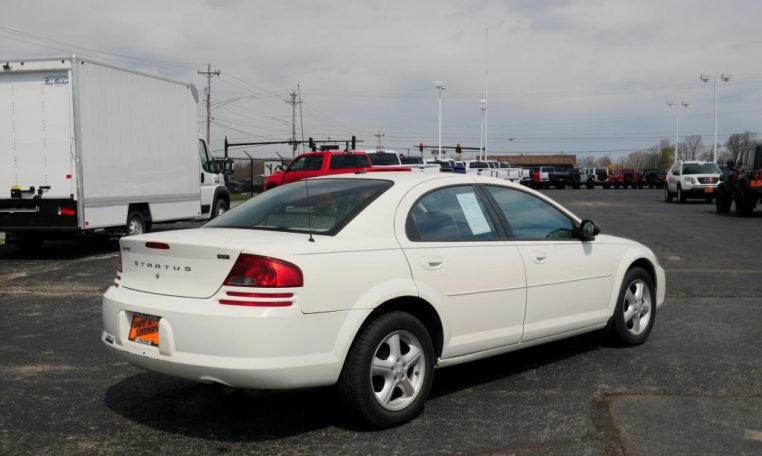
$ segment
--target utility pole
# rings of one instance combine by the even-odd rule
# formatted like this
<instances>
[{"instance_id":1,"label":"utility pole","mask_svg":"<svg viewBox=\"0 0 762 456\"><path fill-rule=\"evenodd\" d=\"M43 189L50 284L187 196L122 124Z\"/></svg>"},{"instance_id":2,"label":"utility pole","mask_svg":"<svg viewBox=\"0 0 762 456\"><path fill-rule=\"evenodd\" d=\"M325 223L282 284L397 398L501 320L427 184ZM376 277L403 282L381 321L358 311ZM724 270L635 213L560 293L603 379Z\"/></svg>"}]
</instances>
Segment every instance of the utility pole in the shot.
<instances>
[{"instance_id":1,"label":"utility pole","mask_svg":"<svg viewBox=\"0 0 762 456\"><path fill-rule=\"evenodd\" d=\"M290 100L284 101L288 104L292 106L292 138L291 142L292 146L292 158L295 158L297 146L296 133L296 126L295 122L296 118L296 106L301 103L301 99L297 100L297 92L292 90L290 93Z\"/></svg>"},{"instance_id":2,"label":"utility pole","mask_svg":"<svg viewBox=\"0 0 762 456\"><path fill-rule=\"evenodd\" d=\"M207 115L206 122L206 141L208 146L211 147L210 129L211 119L211 81L212 77L220 75L220 70L214 70L213 72L209 63L206 71L197 70L197 73L206 77L207 79L207 86L205 91L206 99L206 111Z\"/></svg>"},{"instance_id":3,"label":"utility pole","mask_svg":"<svg viewBox=\"0 0 762 456\"><path fill-rule=\"evenodd\" d=\"M380 151L381 147L382 149L381 138L385 136L385 134L382 134L380 130L379 130L377 134L374 134L375 137L378 138L377 150L378 148Z\"/></svg>"}]
</instances>

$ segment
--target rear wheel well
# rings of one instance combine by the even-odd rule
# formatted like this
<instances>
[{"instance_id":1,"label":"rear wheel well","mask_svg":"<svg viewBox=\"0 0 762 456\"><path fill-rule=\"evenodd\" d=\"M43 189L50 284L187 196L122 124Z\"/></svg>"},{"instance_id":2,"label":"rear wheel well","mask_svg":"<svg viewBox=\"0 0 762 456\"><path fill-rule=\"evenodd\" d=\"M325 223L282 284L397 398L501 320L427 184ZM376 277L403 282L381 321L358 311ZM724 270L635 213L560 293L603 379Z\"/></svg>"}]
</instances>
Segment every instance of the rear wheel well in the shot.
<instances>
[{"instance_id":1,"label":"rear wheel well","mask_svg":"<svg viewBox=\"0 0 762 456\"><path fill-rule=\"evenodd\" d=\"M135 211L139 212L143 217L146 223L150 225L152 221L150 210L148 203L133 203L129 205L127 213L128 215Z\"/></svg>"},{"instance_id":2,"label":"rear wheel well","mask_svg":"<svg viewBox=\"0 0 762 456\"><path fill-rule=\"evenodd\" d=\"M438 314L432 305L426 301L418 297L412 296L406 296L390 300L378 306L365 320L355 336L355 340L365 327L378 317L384 314L394 311L399 311L409 313L420 321L428 331L433 343L436 357L441 356L443 348L443 328L441 320Z\"/></svg>"},{"instance_id":3,"label":"rear wheel well","mask_svg":"<svg viewBox=\"0 0 762 456\"><path fill-rule=\"evenodd\" d=\"M648 260L644 258L640 258L631 264L628 270L638 267L644 270L650 277L654 285L657 286L657 279L655 269L653 264Z\"/></svg>"}]
</instances>

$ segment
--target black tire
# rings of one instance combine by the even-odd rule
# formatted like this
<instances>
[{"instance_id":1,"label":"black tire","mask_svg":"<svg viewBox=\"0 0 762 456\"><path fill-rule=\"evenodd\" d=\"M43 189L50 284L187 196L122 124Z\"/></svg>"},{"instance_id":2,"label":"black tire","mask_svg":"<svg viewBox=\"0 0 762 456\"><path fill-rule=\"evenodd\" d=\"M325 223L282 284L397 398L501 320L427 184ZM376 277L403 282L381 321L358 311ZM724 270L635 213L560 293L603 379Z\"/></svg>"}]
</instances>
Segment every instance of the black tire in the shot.
<instances>
[{"instance_id":1,"label":"black tire","mask_svg":"<svg viewBox=\"0 0 762 456\"><path fill-rule=\"evenodd\" d=\"M648 338L653 327L656 315L656 292L652 278L646 271L638 267L633 267L625 274L613 315L607 333L610 339L616 343L627 346L634 346L644 343ZM634 333L634 318L627 322L624 315L631 310L632 303L628 302L627 295L628 290L633 290L637 283L641 283L648 292L649 307L648 312L641 314L644 316L648 313L648 320L638 334ZM638 315L642 312L636 309L634 313ZM638 317L638 322L642 321L642 317ZM645 300L646 295L644 290L643 296Z\"/></svg>"},{"instance_id":2,"label":"black tire","mask_svg":"<svg viewBox=\"0 0 762 456\"><path fill-rule=\"evenodd\" d=\"M721 185L717 187L717 192L715 200L715 207L717 213L729 213L732 201L731 196L729 192L725 191L723 186Z\"/></svg>"},{"instance_id":3,"label":"black tire","mask_svg":"<svg viewBox=\"0 0 762 456\"><path fill-rule=\"evenodd\" d=\"M677 192L676 196L678 200L678 202L682 204L686 202L686 198L682 190L680 185L678 185L677 188Z\"/></svg>"},{"instance_id":4,"label":"black tire","mask_svg":"<svg viewBox=\"0 0 762 456\"><path fill-rule=\"evenodd\" d=\"M125 227L125 236L130 236L142 234L148 232L148 227L146 223L145 219L142 214L138 211L133 211L129 213Z\"/></svg>"},{"instance_id":5,"label":"black tire","mask_svg":"<svg viewBox=\"0 0 762 456\"><path fill-rule=\"evenodd\" d=\"M665 188L665 201L668 202L672 202L673 200L673 195L669 190L668 186L665 185L664 190Z\"/></svg>"},{"instance_id":6,"label":"black tire","mask_svg":"<svg viewBox=\"0 0 762 456\"><path fill-rule=\"evenodd\" d=\"M743 188L740 188L738 192L736 192L736 199L735 204L736 214L740 217L748 217L752 216L753 212L753 203L750 197L746 193Z\"/></svg>"},{"instance_id":7,"label":"black tire","mask_svg":"<svg viewBox=\"0 0 762 456\"><path fill-rule=\"evenodd\" d=\"M210 219L213 219L219 216L228 211L228 205L226 201L222 199L217 199L214 204L212 211L210 215Z\"/></svg>"},{"instance_id":8,"label":"black tire","mask_svg":"<svg viewBox=\"0 0 762 456\"><path fill-rule=\"evenodd\" d=\"M362 424L375 428L386 428L401 425L417 417L422 411L433 381L435 352L429 333L420 321L408 313L396 311L381 315L371 322L359 333L350 350L338 383L338 392L347 414ZM378 380L384 377L371 375L371 367L376 354L382 349L384 340L396 332L412 334L421 345L423 372L417 392L409 403L399 410L390 410L381 405L377 399L374 388L378 387ZM411 376L411 370L397 374ZM407 369L420 369L420 365L416 365ZM399 387L393 386L392 393L396 392ZM412 374L420 374L420 371Z\"/></svg>"}]
</instances>

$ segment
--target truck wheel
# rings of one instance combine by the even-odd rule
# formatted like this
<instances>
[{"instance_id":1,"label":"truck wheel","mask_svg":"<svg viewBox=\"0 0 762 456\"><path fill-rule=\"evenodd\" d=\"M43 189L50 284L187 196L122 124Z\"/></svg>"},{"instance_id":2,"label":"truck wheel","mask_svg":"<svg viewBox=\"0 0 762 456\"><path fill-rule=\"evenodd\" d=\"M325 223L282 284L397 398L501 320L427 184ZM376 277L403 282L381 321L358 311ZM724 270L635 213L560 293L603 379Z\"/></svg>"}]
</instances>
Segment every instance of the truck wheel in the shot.
<instances>
[{"instance_id":1,"label":"truck wheel","mask_svg":"<svg viewBox=\"0 0 762 456\"><path fill-rule=\"evenodd\" d=\"M677 198L678 200L681 204L686 202L686 198L682 190L680 185L678 185L677 190Z\"/></svg>"},{"instance_id":2,"label":"truck wheel","mask_svg":"<svg viewBox=\"0 0 762 456\"><path fill-rule=\"evenodd\" d=\"M668 186L665 185L664 190L665 188L665 201L668 202L672 202L673 200L673 195L669 190Z\"/></svg>"},{"instance_id":3,"label":"truck wheel","mask_svg":"<svg viewBox=\"0 0 762 456\"><path fill-rule=\"evenodd\" d=\"M743 189L739 189L739 190L736 194L736 214L741 217L750 217L753 212L753 205L751 200Z\"/></svg>"},{"instance_id":4,"label":"truck wheel","mask_svg":"<svg viewBox=\"0 0 762 456\"><path fill-rule=\"evenodd\" d=\"M228 205L226 201L222 199L218 199L215 203L213 211L210 218L213 219L225 213L228 209Z\"/></svg>"},{"instance_id":5,"label":"truck wheel","mask_svg":"<svg viewBox=\"0 0 762 456\"><path fill-rule=\"evenodd\" d=\"M145 220L143 216L140 212L136 211L132 211L128 216L126 225L125 230L125 236L129 236L138 235L142 234L148 231L147 226Z\"/></svg>"},{"instance_id":6,"label":"truck wheel","mask_svg":"<svg viewBox=\"0 0 762 456\"><path fill-rule=\"evenodd\" d=\"M430 335L422 323L409 313L395 311L383 315L372 321L360 332L350 350L338 383L338 392L347 413L363 423L372 427L385 428L399 425L411 420L420 414L430 391L433 380L435 355Z\"/></svg>"},{"instance_id":7,"label":"truck wheel","mask_svg":"<svg viewBox=\"0 0 762 456\"><path fill-rule=\"evenodd\" d=\"M729 213L732 201L729 194L724 190L722 186L717 187L717 194L715 200L715 207L717 213Z\"/></svg>"},{"instance_id":8,"label":"truck wheel","mask_svg":"<svg viewBox=\"0 0 762 456\"><path fill-rule=\"evenodd\" d=\"M653 327L656 311L656 295L653 281L646 271L638 267L634 267L628 271L624 278L612 319L608 332L610 337L616 342L629 346L639 345L646 341Z\"/></svg>"}]
</instances>

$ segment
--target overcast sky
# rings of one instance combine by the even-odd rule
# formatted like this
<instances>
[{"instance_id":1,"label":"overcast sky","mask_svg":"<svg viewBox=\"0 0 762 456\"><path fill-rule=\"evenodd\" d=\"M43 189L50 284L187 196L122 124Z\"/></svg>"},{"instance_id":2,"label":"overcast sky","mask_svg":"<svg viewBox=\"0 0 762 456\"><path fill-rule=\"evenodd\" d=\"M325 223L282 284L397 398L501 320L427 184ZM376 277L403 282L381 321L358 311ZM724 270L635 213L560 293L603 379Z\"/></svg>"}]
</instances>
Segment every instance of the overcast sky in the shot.
<instances>
[{"instance_id":1,"label":"overcast sky","mask_svg":"<svg viewBox=\"0 0 762 456\"><path fill-rule=\"evenodd\" d=\"M245 97L213 108L212 148L219 151L225 134L233 141L281 140L290 137L291 109L285 102L290 91L300 87L304 138L346 138L354 134L373 148L379 130L383 145L403 151L421 142L434 147L437 141L437 94L433 82L439 79L447 84L443 99L443 145L479 146L480 102L485 90L485 55L488 68L489 109L487 115L490 153L557 152L600 155L650 147L662 139L674 139L674 114L664 102L683 99L691 105L680 113L681 135L700 134L706 147L713 143L713 86L700 82L699 73L729 73L733 80L719 84L721 144L730 132L759 131L762 118L761 1L446 1L367 2L353 1L192 1L188 0L70 1L0 0L0 58L20 58L75 53L111 63L195 83L201 92L205 83L195 72L209 63L222 74L212 82L212 102ZM290 154L289 146L245 148L259 155ZM204 105L199 105L199 120L205 117Z\"/></svg>"}]
</instances>

